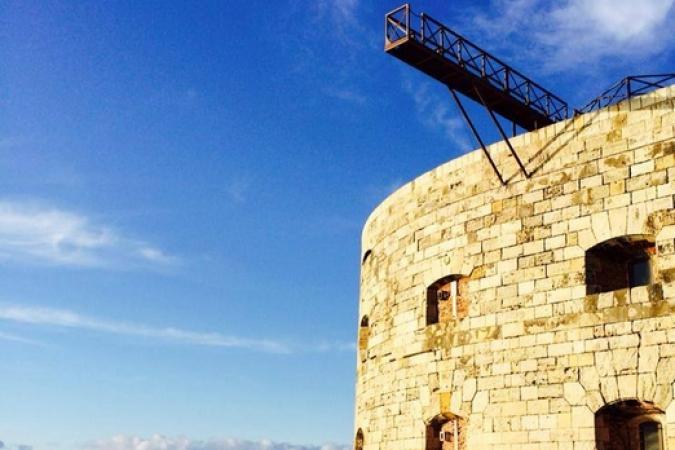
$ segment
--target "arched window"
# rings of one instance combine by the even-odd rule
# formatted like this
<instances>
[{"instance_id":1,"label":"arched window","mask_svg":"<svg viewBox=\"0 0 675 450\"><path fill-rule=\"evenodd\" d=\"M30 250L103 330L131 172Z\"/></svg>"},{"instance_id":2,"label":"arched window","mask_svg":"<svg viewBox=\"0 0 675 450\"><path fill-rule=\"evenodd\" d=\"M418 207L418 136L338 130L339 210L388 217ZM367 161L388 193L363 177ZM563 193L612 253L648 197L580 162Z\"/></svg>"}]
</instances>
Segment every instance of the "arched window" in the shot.
<instances>
[{"instance_id":1,"label":"arched window","mask_svg":"<svg viewBox=\"0 0 675 450\"><path fill-rule=\"evenodd\" d=\"M457 417L450 419L444 416L438 416L426 425L426 445L425 450L466 450L466 436L465 429L466 422L463 418Z\"/></svg>"},{"instance_id":2,"label":"arched window","mask_svg":"<svg viewBox=\"0 0 675 450\"><path fill-rule=\"evenodd\" d=\"M664 450L664 434L662 422L664 416L663 412L650 403L637 400L626 400L607 405L598 410L595 417L596 433L596 446L598 450Z\"/></svg>"},{"instance_id":3,"label":"arched window","mask_svg":"<svg viewBox=\"0 0 675 450\"><path fill-rule=\"evenodd\" d=\"M652 265L655 252L654 240L649 237L642 235L629 235L611 239L598 244L587 250L585 258L586 265L585 269L586 277L587 295L594 294L645 285L652 283Z\"/></svg>"},{"instance_id":4,"label":"arched window","mask_svg":"<svg viewBox=\"0 0 675 450\"><path fill-rule=\"evenodd\" d=\"M367 315L364 315L361 320L359 330L359 334L358 338L359 344L359 357L363 363L367 358L368 343L370 332L369 319Z\"/></svg>"},{"instance_id":5,"label":"arched window","mask_svg":"<svg viewBox=\"0 0 675 450\"><path fill-rule=\"evenodd\" d=\"M354 450L363 450L364 444L364 435L362 430L360 429L359 428L356 434L354 446Z\"/></svg>"},{"instance_id":6,"label":"arched window","mask_svg":"<svg viewBox=\"0 0 675 450\"><path fill-rule=\"evenodd\" d=\"M451 275L442 278L431 284L427 289L427 297L426 301L427 307L427 325L438 323L448 322L466 317L469 307L468 298L466 294L468 278L460 275Z\"/></svg>"}]
</instances>

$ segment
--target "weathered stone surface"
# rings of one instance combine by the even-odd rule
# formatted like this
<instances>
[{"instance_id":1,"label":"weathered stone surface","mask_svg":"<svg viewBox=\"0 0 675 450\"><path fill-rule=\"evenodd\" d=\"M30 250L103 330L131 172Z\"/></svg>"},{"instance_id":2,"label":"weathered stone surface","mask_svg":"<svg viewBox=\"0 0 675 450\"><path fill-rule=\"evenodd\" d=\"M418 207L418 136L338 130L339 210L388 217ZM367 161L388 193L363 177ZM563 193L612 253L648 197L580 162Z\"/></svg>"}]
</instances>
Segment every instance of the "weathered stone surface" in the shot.
<instances>
[{"instance_id":1,"label":"weathered stone surface","mask_svg":"<svg viewBox=\"0 0 675 450\"><path fill-rule=\"evenodd\" d=\"M369 253L362 267L360 317L368 317L369 329L360 329L355 426L364 432L364 450L424 450L428 423L461 417L464 448L482 450L546 449L557 450L596 449L595 414L608 403L637 398L665 411L667 443L675 449L675 409L673 399L675 372L675 140L675 86L599 111L513 138L511 142L533 176L524 178L503 141L488 148L509 185L501 186L481 151L474 151L442 165L406 184L378 206L368 219L362 237L363 254ZM627 235L646 236L653 244L653 278L650 285L587 295L586 251L604 241ZM440 306L447 320L427 326L428 287L447 276L463 280L456 302ZM443 301L453 302L452 290Z\"/></svg>"}]
</instances>

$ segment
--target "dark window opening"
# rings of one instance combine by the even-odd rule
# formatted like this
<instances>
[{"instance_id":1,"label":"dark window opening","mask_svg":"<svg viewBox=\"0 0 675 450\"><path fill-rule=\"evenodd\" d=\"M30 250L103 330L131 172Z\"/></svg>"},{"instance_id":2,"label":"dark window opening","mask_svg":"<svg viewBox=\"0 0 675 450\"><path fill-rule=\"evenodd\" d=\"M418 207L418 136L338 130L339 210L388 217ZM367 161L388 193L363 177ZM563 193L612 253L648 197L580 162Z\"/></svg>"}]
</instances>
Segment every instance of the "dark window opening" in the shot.
<instances>
[{"instance_id":1,"label":"dark window opening","mask_svg":"<svg viewBox=\"0 0 675 450\"><path fill-rule=\"evenodd\" d=\"M426 445L425 450L464 450L466 447L465 427L466 423L463 419L458 417L453 419L449 419L443 416L439 416L431 421L426 428Z\"/></svg>"},{"instance_id":2,"label":"dark window opening","mask_svg":"<svg viewBox=\"0 0 675 450\"><path fill-rule=\"evenodd\" d=\"M362 260L362 265L364 265L368 260L372 254L372 250L368 249L364 254Z\"/></svg>"},{"instance_id":3,"label":"dark window opening","mask_svg":"<svg viewBox=\"0 0 675 450\"><path fill-rule=\"evenodd\" d=\"M364 436L363 432L360 428L356 434L354 446L354 450L363 450L364 442Z\"/></svg>"},{"instance_id":4,"label":"dark window opening","mask_svg":"<svg viewBox=\"0 0 675 450\"><path fill-rule=\"evenodd\" d=\"M367 354L368 342L370 334L369 317L366 315L361 318L358 338L359 356L363 363L367 358Z\"/></svg>"},{"instance_id":5,"label":"dark window opening","mask_svg":"<svg viewBox=\"0 0 675 450\"><path fill-rule=\"evenodd\" d=\"M634 261L629 264L630 269L629 276L629 283L630 287L632 287L651 284L652 280L652 270L651 263L650 259L643 259Z\"/></svg>"},{"instance_id":6,"label":"dark window opening","mask_svg":"<svg viewBox=\"0 0 675 450\"><path fill-rule=\"evenodd\" d=\"M632 235L611 239L598 244L586 251L585 261L586 265L585 269L587 290L587 295L594 294L645 285L652 283L652 261L655 250L654 241L645 236Z\"/></svg>"},{"instance_id":7,"label":"dark window opening","mask_svg":"<svg viewBox=\"0 0 675 450\"><path fill-rule=\"evenodd\" d=\"M459 275L450 275L435 282L427 288L427 296L426 300L427 310L426 316L428 325L453 321L462 319L468 314L469 302L466 294L468 281L468 277L464 277Z\"/></svg>"},{"instance_id":8,"label":"dark window opening","mask_svg":"<svg viewBox=\"0 0 675 450\"><path fill-rule=\"evenodd\" d=\"M640 423L640 450L662 450L662 428L660 422L650 421Z\"/></svg>"},{"instance_id":9,"label":"dark window opening","mask_svg":"<svg viewBox=\"0 0 675 450\"><path fill-rule=\"evenodd\" d=\"M663 428L658 419L664 417L663 412L650 403L636 400L628 400L614 403L603 407L597 412L595 417L596 445L598 450L663 450Z\"/></svg>"}]
</instances>

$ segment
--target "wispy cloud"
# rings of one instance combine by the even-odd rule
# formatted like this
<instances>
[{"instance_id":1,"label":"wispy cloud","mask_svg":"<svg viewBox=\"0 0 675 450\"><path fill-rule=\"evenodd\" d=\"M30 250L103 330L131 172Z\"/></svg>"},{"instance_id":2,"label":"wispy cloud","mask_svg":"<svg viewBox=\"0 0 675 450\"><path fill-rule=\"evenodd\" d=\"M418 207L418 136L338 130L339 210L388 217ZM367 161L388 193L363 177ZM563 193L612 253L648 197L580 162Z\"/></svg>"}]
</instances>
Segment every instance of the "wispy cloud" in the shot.
<instances>
[{"instance_id":1,"label":"wispy cloud","mask_svg":"<svg viewBox=\"0 0 675 450\"><path fill-rule=\"evenodd\" d=\"M341 87L328 87L323 90L325 94L336 99L359 105L362 105L366 103L366 96L362 94L353 88Z\"/></svg>"},{"instance_id":2,"label":"wispy cloud","mask_svg":"<svg viewBox=\"0 0 675 450\"><path fill-rule=\"evenodd\" d=\"M331 26L331 35L338 38L344 43L351 45L355 45L359 42L355 36L354 31L362 28L358 20L357 11L360 5L359 0L316 0L313 5L313 12L315 20L320 21L327 21Z\"/></svg>"},{"instance_id":3,"label":"wispy cloud","mask_svg":"<svg viewBox=\"0 0 675 450\"><path fill-rule=\"evenodd\" d=\"M629 58L634 61L643 60L661 52L673 43L675 38L668 24L673 22L675 0L645 0L638 2L631 0L567 0L560 2L551 2L543 0L492 0L490 9L494 14L477 13L472 19L472 25L494 44L514 48L535 56L544 63L543 69L554 72L570 69L586 72L600 69L594 65L602 60L604 67L616 59Z\"/></svg>"},{"instance_id":4,"label":"wispy cloud","mask_svg":"<svg viewBox=\"0 0 675 450\"><path fill-rule=\"evenodd\" d=\"M138 249L138 253L139 253L141 257L150 262L151 262L163 265L170 265L176 263L176 258L165 253L161 249L150 247L145 246Z\"/></svg>"},{"instance_id":5,"label":"wispy cloud","mask_svg":"<svg viewBox=\"0 0 675 450\"><path fill-rule=\"evenodd\" d=\"M157 266L166 267L177 263L177 259L146 242L126 237L110 227L95 223L84 215L47 206L7 201L0 201L0 260L34 264L41 264L88 267L130 267Z\"/></svg>"},{"instance_id":6,"label":"wispy cloud","mask_svg":"<svg viewBox=\"0 0 675 450\"><path fill-rule=\"evenodd\" d=\"M35 345L42 346L43 344L37 341L21 337L13 334L7 333L0 331L0 340L2 340L19 343L24 344ZM1 445L0 449L3 448Z\"/></svg>"},{"instance_id":7,"label":"wispy cloud","mask_svg":"<svg viewBox=\"0 0 675 450\"><path fill-rule=\"evenodd\" d=\"M426 82L421 82L413 83L410 79L406 78L403 82L403 89L411 95L414 102L416 113L419 121L430 129L441 130L450 141L459 147L459 150L471 149L470 144L466 134L465 125L460 117L451 111L449 104L449 98L445 97L440 97L430 92L430 83Z\"/></svg>"},{"instance_id":8,"label":"wispy cloud","mask_svg":"<svg viewBox=\"0 0 675 450\"><path fill-rule=\"evenodd\" d=\"M0 306L0 320L33 325L41 325L82 330L119 335L155 339L193 345L215 347L238 348L275 353L287 353L291 351L290 347L282 343L271 340L261 339L251 339L229 336L214 332L202 332L169 327L159 328L136 323L123 322L101 319L79 314L68 310L40 307L10 306Z\"/></svg>"},{"instance_id":9,"label":"wispy cloud","mask_svg":"<svg viewBox=\"0 0 675 450\"><path fill-rule=\"evenodd\" d=\"M230 438L205 441L198 441L183 437L172 438L159 435L155 435L149 438L120 435L112 438L92 442L84 445L82 450L347 450L352 448L346 445L327 444L321 445L299 445L275 442L267 439L256 441L245 440Z\"/></svg>"},{"instance_id":10,"label":"wispy cloud","mask_svg":"<svg viewBox=\"0 0 675 450\"><path fill-rule=\"evenodd\" d=\"M15 450L33 450L33 446L24 444L6 444L2 441L0 441L0 449Z\"/></svg>"},{"instance_id":11,"label":"wispy cloud","mask_svg":"<svg viewBox=\"0 0 675 450\"><path fill-rule=\"evenodd\" d=\"M0 320L14 323L38 326L54 327L132 337L138 337L189 345L226 348L235 348L277 354L306 353L316 353L354 351L352 342L328 341L294 343L289 341L270 339L253 339L227 335L217 332L206 332L170 327L157 327L140 323L117 321L93 317L81 314L68 310L43 307L33 307L11 304L0 305ZM9 335L6 338L27 343L36 343L33 341ZM0 340L4 335L0 334Z\"/></svg>"},{"instance_id":12,"label":"wispy cloud","mask_svg":"<svg viewBox=\"0 0 675 450\"><path fill-rule=\"evenodd\" d=\"M250 189L251 183L250 179L246 177L239 176L232 179L225 185L225 192L229 199L234 202L240 204L245 203Z\"/></svg>"},{"instance_id":13,"label":"wispy cloud","mask_svg":"<svg viewBox=\"0 0 675 450\"><path fill-rule=\"evenodd\" d=\"M320 2L325 4L326 3L332 5L333 9L339 13L340 19L347 20L354 20L355 13L359 0L321 0Z\"/></svg>"},{"instance_id":14,"label":"wispy cloud","mask_svg":"<svg viewBox=\"0 0 675 450\"><path fill-rule=\"evenodd\" d=\"M287 15L282 19L289 25L298 31L281 43L283 49L287 51L294 64L291 72L302 73L303 80L314 79L314 92L320 92L334 100L353 105L363 106L368 104L367 72L372 65L372 58L368 55L381 42L380 34L364 23L369 3L361 0L318 0L311 2L291 0ZM316 64L323 59L326 63Z\"/></svg>"}]
</instances>

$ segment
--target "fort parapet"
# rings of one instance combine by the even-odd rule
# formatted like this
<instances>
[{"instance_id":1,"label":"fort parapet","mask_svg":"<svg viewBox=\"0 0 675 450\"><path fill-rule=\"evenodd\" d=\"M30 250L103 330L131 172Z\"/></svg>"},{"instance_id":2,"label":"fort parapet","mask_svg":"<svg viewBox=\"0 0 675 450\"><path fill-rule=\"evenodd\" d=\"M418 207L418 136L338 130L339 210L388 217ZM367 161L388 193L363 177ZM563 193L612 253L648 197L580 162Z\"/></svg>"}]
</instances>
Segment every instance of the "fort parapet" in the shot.
<instances>
[{"instance_id":1,"label":"fort parapet","mask_svg":"<svg viewBox=\"0 0 675 450\"><path fill-rule=\"evenodd\" d=\"M531 175L526 178L503 141L487 147L508 185L502 186L481 151L473 151L440 166L399 188L372 212L363 231L355 428L356 450L489 450L675 449L675 211L675 85L515 137L510 141Z\"/></svg>"}]
</instances>

